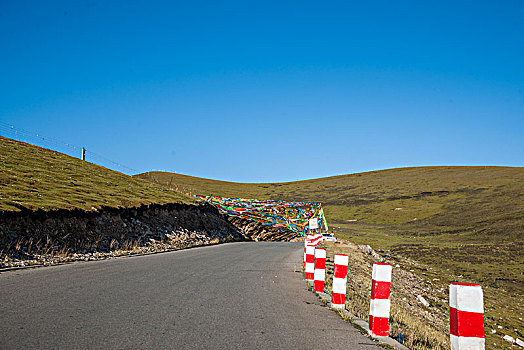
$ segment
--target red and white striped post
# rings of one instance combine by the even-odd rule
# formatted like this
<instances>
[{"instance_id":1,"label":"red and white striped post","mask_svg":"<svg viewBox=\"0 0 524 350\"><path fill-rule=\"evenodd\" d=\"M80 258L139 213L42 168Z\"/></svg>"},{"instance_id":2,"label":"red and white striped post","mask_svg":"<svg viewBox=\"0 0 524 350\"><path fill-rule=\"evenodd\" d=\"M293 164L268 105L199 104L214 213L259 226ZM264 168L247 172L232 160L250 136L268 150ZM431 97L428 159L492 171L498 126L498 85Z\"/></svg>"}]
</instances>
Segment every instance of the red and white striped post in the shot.
<instances>
[{"instance_id":1,"label":"red and white striped post","mask_svg":"<svg viewBox=\"0 0 524 350\"><path fill-rule=\"evenodd\" d=\"M319 245L323 240L323 236L320 234L317 234L313 235L307 235L306 240L308 243L309 244L315 246Z\"/></svg>"},{"instance_id":2,"label":"red and white striped post","mask_svg":"<svg viewBox=\"0 0 524 350\"><path fill-rule=\"evenodd\" d=\"M313 246L306 246L306 253L305 274L305 280L310 281L314 280L314 271L315 251L315 247Z\"/></svg>"},{"instance_id":3,"label":"red and white striped post","mask_svg":"<svg viewBox=\"0 0 524 350\"><path fill-rule=\"evenodd\" d=\"M392 266L387 263L374 263L372 274L372 282L370 308L369 325L369 329L373 335L387 337L389 333L390 299L391 280L392 270Z\"/></svg>"},{"instance_id":4,"label":"red and white striped post","mask_svg":"<svg viewBox=\"0 0 524 350\"><path fill-rule=\"evenodd\" d=\"M333 277L332 296L332 300L331 304L332 308L341 309L345 309L346 287L347 281L348 265L349 259L348 255L336 254L334 260L334 272Z\"/></svg>"},{"instance_id":5,"label":"red and white striped post","mask_svg":"<svg viewBox=\"0 0 524 350\"><path fill-rule=\"evenodd\" d=\"M470 350L485 349L484 316L483 293L481 286L473 283L455 283L450 284L450 341L452 350L462 350L466 349Z\"/></svg>"},{"instance_id":6,"label":"red and white striped post","mask_svg":"<svg viewBox=\"0 0 524 350\"><path fill-rule=\"evenodd\" d=\"M308 240L306 237L306 240L304 242L304 255L303 259L304 263L304 269L305 271L306 263L306 249L308 245Z\"/></svg>"},{"instance_id":7,"label":"red and white striped post","mask_svg":"<svg viewBox=\"0 0 524 350\"><path fill-rule=\"evenodd\" d=\"M326 254L326 250L322 248L315 248L314 275L314 291L324 293L325 281L325 268Z\"/></svg>"},{"instance_id":8,"label":"red and white striped post","mask_svg":"<svg viewBox=\"0 0 524 350\"><path fill-rule=\"evenodd\" d=\"M307 246L311 246L315 247L322 242L322 235L307 235L305 240L304 243L304 269L306 269L306 250Z\"/></svg>"}]
</instances>

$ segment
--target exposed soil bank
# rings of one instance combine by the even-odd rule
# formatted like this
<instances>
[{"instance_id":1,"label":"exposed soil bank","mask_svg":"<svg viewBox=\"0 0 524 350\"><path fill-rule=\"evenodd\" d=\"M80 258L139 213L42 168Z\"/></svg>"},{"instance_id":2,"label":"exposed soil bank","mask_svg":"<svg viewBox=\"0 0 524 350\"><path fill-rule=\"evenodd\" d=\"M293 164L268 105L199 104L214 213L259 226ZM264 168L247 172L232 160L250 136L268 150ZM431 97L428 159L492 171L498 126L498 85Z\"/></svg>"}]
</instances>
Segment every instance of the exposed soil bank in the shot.
<instances>
[{"instance_id":1,"label":"exposed soil bank","mask_svg":"<svg viewBox=\"0 0 524 350\"><path fill-rule=\"evenodd\" d=\"M239 220L232 220L220 214L217 209L209 205L166 204L162 205L154 204L131 208L117 208L105 207L96 211L72 210L34 211L25 209L19 212L0 212L0 268L41 264L50 264L78 260L93 260L134 253L146 253L193 246L245 240L289 240L291 235L284 235L277 230L278 234L267 227L256 223Z\"/></svg>"},{"instance_id":2,"label":"exposed soil bank","mask_svg":"<svg viewBox=\"0 0 524 350\"><path fill-rule=\"evenodd\" d=\"M296 234L293 233L287 230L281 230L277 228L270 226L266 226L253 221L237 217L227 217L227 220L241 231L244 235L248 237L252 240L259 241L289 241L294 239Z\"/></svg>"}]
</instances>

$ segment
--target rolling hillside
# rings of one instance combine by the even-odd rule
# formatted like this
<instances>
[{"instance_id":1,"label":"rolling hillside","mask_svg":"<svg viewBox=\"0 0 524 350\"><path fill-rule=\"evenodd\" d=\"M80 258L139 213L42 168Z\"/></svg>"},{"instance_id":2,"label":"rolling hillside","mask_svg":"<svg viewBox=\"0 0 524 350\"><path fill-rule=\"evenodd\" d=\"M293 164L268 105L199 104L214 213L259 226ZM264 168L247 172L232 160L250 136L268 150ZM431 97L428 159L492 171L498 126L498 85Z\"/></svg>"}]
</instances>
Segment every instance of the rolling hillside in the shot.
<instances>
[{"instance_id":1,"label":"rolling hillside","mask_svg":"<svg viewBox=\"0 0 524 350\"><path fill-rule=\"evenodd\" d=\"M524 250L524 168L494 167L420 167L387 170L286 183L244 184L216 181L169 173L154 172L137 175L142 178L165 186L169 183L180 191L236 197L309 201L322 201L328 223L337 236L359 244L368 244L402 268L414 273L447 301L447 286L452 281L481 283L485 294L485 312L487 348L504 347L503 334L510 334L514 337L524 338ZM434 312L434 306L429 311Z\"/></svg>"},{"instance_id":2,"label":"rolling hillside","mask_svg":"<svg viewBox=\"0 0 524 350\"><path fill-rule=\"evenodd\" d=\"M426 167L394 169L287 183L247 184L217 181L161 172L149 172L137 176L165 186L169 182L180 191L189 191L200 194L211 194L232 197L310 201L318 201L323 203L328 222L338 235L360 244L370 244L377 249L390 250L395 253L412 257L431 264L455 269L458 274L477 280L489 279L493 283L505 283L494 277L504 275L506 280L518 281L518 287L523 290L524 278L520 266L524 259L521 247L524 242L524 168L496 167ZM509 287L517 287L512 282Z\"/></svg>"},{"instance_id":3,"label":"rolling hillside","mask_svg":"<svg viewBox=\"0 0 524 350\"><path fill-rule=\"evenodd\" d=\"M129 207L153 203L194 203L182 193L212 194L230 197L322 202L330 228L340 237L358 244L367 244L429 281L444 286L451 281L474 281L482 284L485 291L486 317L490 324L503 324L505 333L522 337L524 310L524 251L524 168L496 167L426 167L394 169L287 183L247 184L218 181L162 172L149 172L132 177L56 152L24 143L0 137L0 211L12 212L28 209L83 209L88 211L102 207ZM107 235L107 249L111 250L114 243L110 235L116 231L101 227L98 233ZM147 236L150 231L126 225L127 235L143 234ZM100 219L101 224L112 225L116 222L106 215ZM195 222L209 221L203 213L195 216ZM157 220L160 214L147 215L150 220ZM165 211L165 216L171 219L176 215ZM63 231L68 235L69 229L63 225ZM99 242L97 232L93 240Z\"/></svg>"},{"instance_id":4,"label":"rolling hillside","mask_svg":"<svg viewBox=\"0 0 524 350\"><path fill-rule=\"evenodd\" d=\"M180 191L202 194L213 194L231 197L312 201L323 202L331 222L342 223L352 220L366 224L392 226L397 225L425 227L424 231L443 233L449 231L457 232L457 227L462 227L462 232L471 231L483 227L488 230L489 234L516 237L523 233L521 225L506 227L505 224L515 224L524 218L524 168L494 167L421 167L395 169L293 182L268 184L247 184L218 181L162 172L150 172L137 175L139 177L165 186L170 183Z\"/></svg>"},{"instance_id":5,"label":"rolling hillside","mask_svg":"<svg viewBox=\"0 0 524 350\"><path fill-rule=\"evenodd\" d=\"M11 211L18 211L22 208L33 209L81 209L90 210L101 206L126 207L152 203L187 202L192 201L184 196L152 183L111 170L85 161L43 148L5 138L0 137L0 210Z\"/></svg>"}]
</instances>

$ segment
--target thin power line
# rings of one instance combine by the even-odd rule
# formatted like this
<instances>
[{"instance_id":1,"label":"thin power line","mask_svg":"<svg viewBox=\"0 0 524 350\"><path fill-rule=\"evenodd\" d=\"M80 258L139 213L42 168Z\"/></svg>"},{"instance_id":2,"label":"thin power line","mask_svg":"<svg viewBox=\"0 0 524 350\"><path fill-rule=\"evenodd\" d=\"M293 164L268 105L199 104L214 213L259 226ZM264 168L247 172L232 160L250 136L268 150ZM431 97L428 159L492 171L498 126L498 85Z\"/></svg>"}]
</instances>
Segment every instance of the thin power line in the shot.
<instances>
[{"instance_id":1,"label":"thin power line","mask_svg":"<svg viewBox=\"0 0 524 350\"><path fill-rule=\"evenodd\" d=\"M29 143L47 148L67 154L71 156L79 158L81 155L82 147L75 145L69 143L58 139L45 136L39 133L28 131L0 121L0 135L20 141ZM119 171L128 174L138 173L138 171L134 169L114 161L104 156L86 149L86 158L92 163L105 166L111 169Z\"/></svg>"}]
</instances>

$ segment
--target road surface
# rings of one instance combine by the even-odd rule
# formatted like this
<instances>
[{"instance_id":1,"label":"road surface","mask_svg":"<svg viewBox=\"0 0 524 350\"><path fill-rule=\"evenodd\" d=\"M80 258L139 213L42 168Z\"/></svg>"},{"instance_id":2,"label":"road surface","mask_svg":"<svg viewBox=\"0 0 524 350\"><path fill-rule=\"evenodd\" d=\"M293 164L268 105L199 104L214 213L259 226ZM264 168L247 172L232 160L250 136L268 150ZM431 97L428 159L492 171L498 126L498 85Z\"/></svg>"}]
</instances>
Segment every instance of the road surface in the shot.
<instances>
[{"instance_id":1,"label":"road surface","mask_svg":"<svg viewBox=\"0 0 524 350\"><path fill-rule=\"evenodd\" d=\"M377 348L374 343L323 305L313 293L307 291L301 273L295 272L301 265L303 243L265 242L243 242L196 248L154 255L81 263L4 273L0 274L0 349L282 349L366 349Z\"/></svg>"}]
</instances>

